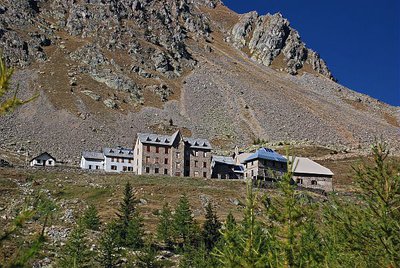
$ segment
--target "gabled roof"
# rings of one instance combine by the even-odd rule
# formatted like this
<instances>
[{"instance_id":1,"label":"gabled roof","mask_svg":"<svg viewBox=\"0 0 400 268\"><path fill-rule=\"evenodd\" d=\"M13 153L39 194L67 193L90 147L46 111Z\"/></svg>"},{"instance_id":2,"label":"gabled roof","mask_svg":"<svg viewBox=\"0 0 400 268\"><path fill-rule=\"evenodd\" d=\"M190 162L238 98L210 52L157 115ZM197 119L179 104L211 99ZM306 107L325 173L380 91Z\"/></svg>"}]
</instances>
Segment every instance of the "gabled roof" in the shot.
<instances>
[{"instance_id":1,"label":"gabled roof","mask_svg":"<svg viewBox=\"0 0 400 268\"><path fill-rule=\"evenodd\" d=\"M220 156L212 156L212 161L215 162L216 162L229 165L235 165L234 159L232 157Z\"/></svg>"},{"instance_id":2,"label":"gabled roof","mask_svg":"<svg viewBox=\"0 0 400 268\"><path fill-rule=\"evenodd\" d=\"M82 152L82 157L86 159L103 160L104 160L104 154L101 152Z\"/></svg>"},{"instance_id":3,"label":"gabled roof","mask_svg":"<svg viewBox=\"0 0 400 268\"><path fill-rule=\"evenodd\" d=\"M52 160L56 161L56 158L55 158L50 154L48 152L44 152L35 157L30 160L30 162L36 159L46 156L49 158L54 159Z\"/></svg>"},{"instance_id":4,"label":"gabled roof","mask_svg":"<svg viewBox=\"0 0 400 268\"><path fill-rule=\"evenodd\" d=\"M252 161L258 159L263 159L273 161L286 163L287 161L287 159L283 156L271 149L267 148L262 148L244 160L244 163Z\"/></svg>"},{"instance_id":5,"label":"gabled roof","mask_svg":"<svg viewBox=\"0 0 400 268\"><path fill-rule=\"evenodd\" d=\"M153 134L149 133L139 133L137 134L138 138L142 144L152 144L168 146L172 146L177 137L180 136L180 132L179 130L174 133L174 134L170 136L166 135Z\"/></svg>"},{"instance_id":6,"label":"gabled roof","mask_svg":"<svg viewBox=\"0 0 400 268\"><path fill-rule=\"evenodd\" d=\"M134 159L133 149L120 147L116 147L118 148L104 148L103 151L104 156L109 157L118 157L123 158Z\"/></svg>"},{"instance_id":7,"label":"gabled roof","mask_svg":"<svg viewBox=\"0 0 400 268\"><path fill-rule=\"evenodd\" d=\"M206 139L188 138L184 138L184 140L190 147L191 148L202 149L211 150L212 148L210 142Z\"/></svg>"},{"instance_id":8,"label":"gabled roof","mask_svg":"<svg viewBox=\"0 0 400 268\"><path fill-rule=\"evenodd\" d=\"M300 157L295 157L292 166L292 172L295 174L307 174L320 175L333 176L334 174L331 170L315 162L308 158ZM292 161L292 157L289 157L289 160Z\"/></svg>"}]
</instances>

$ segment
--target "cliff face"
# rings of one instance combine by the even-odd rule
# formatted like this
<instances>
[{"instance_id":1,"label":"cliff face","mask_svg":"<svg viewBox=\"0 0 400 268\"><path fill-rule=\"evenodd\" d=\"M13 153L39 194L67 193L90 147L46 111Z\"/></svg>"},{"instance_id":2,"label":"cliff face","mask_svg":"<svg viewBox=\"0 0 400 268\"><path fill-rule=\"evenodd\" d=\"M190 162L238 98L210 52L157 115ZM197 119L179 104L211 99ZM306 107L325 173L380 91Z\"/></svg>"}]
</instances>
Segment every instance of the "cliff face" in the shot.
<instances>
[{"instance_id":1,"label":"cliff face","mask_svg":"<svg viewBox=\"0 0 400 268\"><path fill-rule=\"evenodd\" d=\"M289 21L279 14L260 16L255 12L239 15L228 9L219 0L164 0L160 1L142 0L41 0L5 0L0 3L0 45L7 63L17 68L14 85L20 84L20 93L29 96L36 91L40 92L40 99L23 107L13 114L0 118L0 145L12 150L51 151L60 159L76 159L80 151L118 145L132 146L134 135L139 131L164 132L180 127L187 134L211 139L215 147L231 147L235 144L247 144L258 138L273 142L288 141L340 147L365 147L377 137L382 136L391 141L394 148L398 148L398 124L395 108L345 88L333 81L333 76L322 59L302 42L298 32L290 27Z\"/></svg>"},{"instance_id":2,"label":"cliff face","mask_svg":"<svg viewBox=\"0 0 400 268\"><path fill-rule=\"evenodd\" d=\"M231 34L231 41L235 47L244 51L253 59L267 66L272 65L274 61L278 60L279 55L282 55L283 61L281 64L285 71L293 75L297 74L300 69L307 65L311 66L312 70L330 79L334 79L332 75L325 63L317 53L307 48L301 40L298 32L290 27L290 22L279 14L260 16L255 12L251 12L241 16L240 20L233 28Z\"/></svg>"}]
</instances>

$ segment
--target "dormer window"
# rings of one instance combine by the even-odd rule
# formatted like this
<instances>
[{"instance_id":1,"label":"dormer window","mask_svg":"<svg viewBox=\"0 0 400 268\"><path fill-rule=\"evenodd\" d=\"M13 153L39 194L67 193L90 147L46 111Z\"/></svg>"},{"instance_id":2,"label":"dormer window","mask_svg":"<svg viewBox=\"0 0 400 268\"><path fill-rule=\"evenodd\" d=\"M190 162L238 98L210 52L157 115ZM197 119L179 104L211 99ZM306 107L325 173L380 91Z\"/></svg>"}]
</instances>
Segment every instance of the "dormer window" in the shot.
<instances>
[{"instance_id":1,"label":"dormer window","mask_svg":"<svg viewBox=\"0 0 400 268\"><path fill-rule=\"evenodd\" d=\"M194 146L199 146L198 142L195 142Z\"/></svg>"},{"instance_id":2,"label":"dormer window","mask_svg":"<svg viewBox=\"0 0 400 268\"><path fill-rule=\"evenodd\" d=\"M110 149L109 153L110 151L110 153L114 153L114 150Z\"/></svg>"},{"instance_id":3,"label":"dormer window","mask_svg":"<svg viewBox=\"0 0 400 268\"><path fill-rule=\"evenodd\" d=\"M155 141L157 142L160 142L160 139L158 138L157 137Z\"/></svg>"},{"instance_id":4,"label":"dormer window","mask_svg":"<svg viewBox=\"0 0 400 268\"><path fill-rule=\"evenodd\" d=\"M149 138L151 137L147 137L146 141L153 141Z\"/></svg>"}]
</instances>

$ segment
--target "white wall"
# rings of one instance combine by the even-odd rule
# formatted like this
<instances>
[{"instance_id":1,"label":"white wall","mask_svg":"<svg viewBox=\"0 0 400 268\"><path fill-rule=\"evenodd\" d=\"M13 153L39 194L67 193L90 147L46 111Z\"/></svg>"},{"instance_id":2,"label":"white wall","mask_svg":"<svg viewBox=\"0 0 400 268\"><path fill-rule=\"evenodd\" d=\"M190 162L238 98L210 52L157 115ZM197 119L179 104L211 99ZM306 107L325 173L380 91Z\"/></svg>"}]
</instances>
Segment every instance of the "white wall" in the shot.
<instances>
[{"instance_id":1,"label":"white wall","mask_svg":"<svg viewBox=\"0 0 400 268\"><path fill-rule=\"evenodd\" d=\"M81 157L80 167L83 169L101 170L104 170L104 160L103 160L85 159L84 157Z\"/></svg>"},{"instance_id":2,"label":"white wall","mask_svg":"<svg viewBox=\"0 0 400 268\"><path fill-rule=\"evenodd\" d=\"M106 172L134 172L134 163L135 159L132 159L130 164L129 161L129 160L125 158L120 158L114 157L116 159L120 161L111 162L112 158L106 156L105 159L104 165L104 169ZM113 171L112 166L116 166L116 170L114 170ZM128 170L124 171L124 166ZM128 168L131 168L132 170L133 171L129 171ZM122 164L121 161L123 159L124 162Z\"/></svg>"}]
</instances>

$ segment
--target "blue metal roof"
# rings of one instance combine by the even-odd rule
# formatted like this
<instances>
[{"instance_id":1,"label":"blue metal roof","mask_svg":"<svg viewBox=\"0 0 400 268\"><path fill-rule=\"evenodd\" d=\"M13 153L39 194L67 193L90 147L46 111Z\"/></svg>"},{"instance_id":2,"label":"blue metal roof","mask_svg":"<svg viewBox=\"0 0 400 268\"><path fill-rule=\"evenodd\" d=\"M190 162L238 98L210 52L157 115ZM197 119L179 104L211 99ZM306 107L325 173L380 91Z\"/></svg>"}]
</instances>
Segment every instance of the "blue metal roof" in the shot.
<instances>
[{"instance_id":1,"label":"blue metal roof","mask_svg":"<svg viewBox=\"0 0 400 268\"><path fill-rule=\"evenodd\" d=\"M252 161L258 159L264 159L272 161L287 163L287 159L283 156L271 149L267 148L261 148L256 152L243 161L246 162Z\"/></svg>"}]
</instances>

